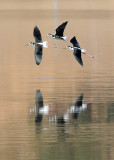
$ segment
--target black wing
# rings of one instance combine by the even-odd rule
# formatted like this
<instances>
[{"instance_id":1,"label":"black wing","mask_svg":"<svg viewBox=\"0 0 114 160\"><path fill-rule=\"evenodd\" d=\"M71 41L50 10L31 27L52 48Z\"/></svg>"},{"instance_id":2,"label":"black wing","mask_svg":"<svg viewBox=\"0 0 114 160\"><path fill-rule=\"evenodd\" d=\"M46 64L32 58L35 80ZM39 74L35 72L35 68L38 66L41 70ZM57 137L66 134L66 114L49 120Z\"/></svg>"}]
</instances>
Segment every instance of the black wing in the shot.
<instances>
[{"instance_id":1,"label":"black wing","mask_svg":"<svg viewBox=\"0 0 114 160\"><path fill-rule=\"evenodd\" d=\"M57 117L57 123L60 124L64 124L65 122L64 117L63 116L65 115Z\"/></svg>"},{"instance_id":2,"label":"black wing","mask_svg":"<svg viewBox=\"0 0 114 160\"><path fill-rule=\"evenodd\" d=\"M34 28L33 34L35 39L35 42L41 42L42 40L42 39L40 31L36 25Z\"/></svg>"},{"instance_id":3,"label":"black wing","mask_svg":"<svg viewBox=\"0 0 114 160\"><path fill-rule=\"evenodd\" d=\"M65 22L59 26L56 30L56 35L59 36L63 36L63 33L66 26L68 22L67 20L66 22Z\"/></svg>"},{"instance_id":4,"label":"black wing","mask_svg":"<svg viewBox=\"0 0 114 160\"><path fill-rule=\"evenodd\" d=\"M39 108L42 108L43 106L43 98L42 94L40 90L37 90L36 93L36 107L39 111Z\"/></svg>"},{"instance_id":5,"label":"black wing","mask_svg":"<svg viewBox=\"0 0 114 160\"><path fill-rule=\"evenodd\" d=\"M81 56L81 50L80 49L74 48L74 52L73 53L75 58L79 63L79 64L83 66L83 62Z\"/></svg>"},{"instance_id":6,"label":"black wing","mask_svg":"<svg viewBox=\"0 0 114 160\"><path fill-rule=\"evenodd\" d=\"M43 107L43 97L39 89L37 92L36 90L36 113L35 122L37 123L42 121L42 118L43 116L40 112L39 114L39 109Z\"/></svg>"},{"instance_id":7,"label":"black wing","mask_svg":"<svg viewBox=\"0 0 114 160\"><path fill-rule=\"evenodd\" d=\"M79 115L79 109L82 105L83 97L83 92L79 97L77 101L76 101L74 105L75 105L74 113L72 114L72 118L75 119L77 119Z\"/></svg>"},{"instance_id":8,"label":"black wing","mask_svg":"<svg viewBox=\"0 0 114 160\"><path fill-rule=\"evenodd\" d=\"M42 53L43 47L41 46L36 46L35 49L35 60L37 65L39 65L41 63L42 57Z\"/></svg>"},{"instance_id":9,"label":"black wing","mask_svg":"<svg viewBox=\"0 0 114 160\"><path fill-rule=\"evenodd\" d=\"M81 107L82 106L83 96L83 92L79 97L78 99L75 103L75 107Z\"/></svg>"},{"instance_id":10,"label":"black wing","mask_svg":"<svg viewBox=\"0 0 114 160\"><path fill-rule=\"evenodd\" d=\"M75 35L70 41L73 45L75 47L81 48L80 47L80 46L76 39Z\"/></svg>"}]
</instances>

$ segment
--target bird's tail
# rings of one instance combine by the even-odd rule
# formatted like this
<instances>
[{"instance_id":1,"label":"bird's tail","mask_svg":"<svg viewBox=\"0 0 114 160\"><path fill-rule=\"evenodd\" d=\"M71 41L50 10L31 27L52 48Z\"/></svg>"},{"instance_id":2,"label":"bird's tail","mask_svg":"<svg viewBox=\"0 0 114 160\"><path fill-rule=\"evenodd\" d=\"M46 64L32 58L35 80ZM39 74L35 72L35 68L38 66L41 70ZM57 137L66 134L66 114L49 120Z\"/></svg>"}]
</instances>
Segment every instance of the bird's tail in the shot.
<instances>
[{"instance_id":1,"label":"bird's tail","mask_svg":"<svg viewBox=\"0 0 114 160\"><path fill-rule=\"evenodd\" d=\"M48 42L46 41L43 42L43 47L48 48Z\"/></svg>"},{"instance_id":2,"label":"bird's tail","mask_svg":"<svg viewBox=\"0 0 114 160\"><path fill-rule=\"evenodd\" d=\"M67 38L69 37L65 36L62 38L66 41L69 39Z\"/></svg>"},{"instance_id":3,"label":"bird's tail","mask_svg":"<svg viewBox=\"0 0 114 160\"><path fill-rule=\"evenodd\" d=\"M81 49L81 52L86 53L86 50L85 49Z\"/></svg>"}]
</instances>

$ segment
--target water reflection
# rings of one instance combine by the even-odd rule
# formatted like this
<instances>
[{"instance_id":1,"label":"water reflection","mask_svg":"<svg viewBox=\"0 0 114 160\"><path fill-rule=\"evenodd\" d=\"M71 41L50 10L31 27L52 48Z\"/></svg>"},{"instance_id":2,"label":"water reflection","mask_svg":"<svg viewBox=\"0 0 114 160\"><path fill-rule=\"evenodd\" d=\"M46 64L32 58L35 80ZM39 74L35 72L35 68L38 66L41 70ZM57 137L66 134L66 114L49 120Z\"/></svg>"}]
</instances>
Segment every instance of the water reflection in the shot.
<instances>
[{"instance_id":1,"label":"water reflection","mask_svg":"<svg viewBox=\"0 0 114 160\"><path fill-rule=\"evenodd\" d=\"M79 97L75 104L73 104L75 105L71 107L71 110L73 110L72 114L72 118L75 119L77 119L80 113L86 109L87 108L87 104L83 104L82 100L83 102L83 92Z\"/></svg>"},{"instance_id":2,"label":"water reflection","mask_svg":"<svg viewBox=\"0 0 114 160\"><path fill-rule=\"evenodd\" d=\"M41 93L39 89L37 92L36 90L36 113L35 122L38 123L36 122L41 122L43 117L43 115L40 111L41 108L42 110L43 104L43 98Z\"/></svg>"},{"instance_id":3,"label":"water reflection","mask_svg":"<svg viewBox=\"0 0 114 160\"><path fill-rule=\"evenodd\" d=\"M113 122L114 122L114 103L109 103L108 105L108 109L107 114L108 112L107 121L108 123Z\"/></svg>"},{"instance_id":4,"label":"water reflection","mask_svg":"<svg viewBox=\"0 0 114 160\"><path fill-rule=\"evenodd\" d=\"M50 114L51 110L50 108L51 108L49 104L45 105L43 100L43 96L40 90L37 90L36 93L35 104L37 105L33 108L30 108L30 114L34 114L36 115L35 118L35 123L40 124L42 122L43 118L44 115L49 117L48 118L49 123L54 123L52 122L59 124L63 124L69 122L69 121L74 119L78 119L79 115L84 111L88 109L86 108L91 104L83 101L84 97L84 95L82 92L76 100L74 104L71 106L67 107L66 111L61 114L57 114L56 111L52 114ZM52 105L55 106L57 105ZM56 110L55 108L54 110Z\"/></svg>"},{"instance_id":5,"label":"water reflection","mask_svg":"<svg viewBox=\"0 0 114 160\"><path fill-rule=\"evenodd\" d=\"M54 24L56 29L57 27L58 22L57 24L58 19L58 11L57 13L58 9L57 0L54 0Z\"/></svg>"},{"instance_id":6,"label":"water reflection","mask_svg":"<svg viewBox=\"0 0 114 160\"><path fill-rule=\"evenodd\" d=\"M30 114L35 113L36 114L35 118L35 122L38 123L42 122L43 116L44 115L48 115L49 110L49 106L47 105L44 106L43 102L43 98L42 94L40 90L37 90L36 93L36 99L35 100L36 104L35 108L30 109Z\"/></svg>"}]
</instances>

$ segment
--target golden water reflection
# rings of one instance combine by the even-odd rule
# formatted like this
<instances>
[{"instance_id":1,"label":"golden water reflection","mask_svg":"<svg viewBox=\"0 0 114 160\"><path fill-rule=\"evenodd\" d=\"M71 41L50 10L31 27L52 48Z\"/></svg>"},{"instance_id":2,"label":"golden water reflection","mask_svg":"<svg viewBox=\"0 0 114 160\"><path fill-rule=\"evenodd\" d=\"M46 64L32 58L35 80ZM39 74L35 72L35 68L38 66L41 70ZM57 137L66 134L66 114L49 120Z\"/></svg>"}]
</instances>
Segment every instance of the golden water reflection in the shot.
<instances>
[{"instance_id":1,"label":"golden water reflection","mask_svg":"<svg viewBox=\"0 0 114 160\"><path fill-rule=\"evenodd\" d=\"M0 30L0 101L0 159L4 160L9 159L85 159L114 160L114 155L113 151L114 147L113 139L114 135L114 117L114 112L113 108L114 100L114 65L113 61L114 57L113 39L114 35L113 28L114 28L113 15L113 2L108 3L98 2L90 2L92 7L91 9L87 8L89 2L88 0L87 5L81 5L82 1L75 5L73 5L68 9L70 1L66 1L66 9L63 5L64 11L61 7L63 3L59 1L58 6L58 25L67 20L69 21L64 33L70 37L66 43L62 41L57 42L58 48L56 49L53 47L55 42L46 36L49 32L54 32L54 13L51 6L53 4L49 0L49 6L45 6L44 10L39 11L37 7L42 9L45 1L40 3L40 6L36 5L37 1L33 6L29 5L21 10L22 2L15 3L13 7L14 10L8 10L11 5L7 6L5 11L5 6L3 2L0 12L0 22L1 20ZM65 113L77 100L82 92L84 95L83 102L88 102L89 104L85 110L79 114L77 119L70 118L67 123L58 124L54 122L49 122L49 115L53 117L55 114L59 117ZM43 40L47 40L49 44L49 48L43 50L43 59L40 66L36 66L34 58L34 47L25 47L25 44L34 40L33 35L33 29L35 25L38 25L42 34ZM81 67L76 61L71 52L61 49L70 44L69 39L76 35L82 48L84 48L96 58L94 60L82 55L84 67ZM40 90L43 96L43 105L49 105L51 112L47 115L43 115L41 124L35 123L36 114L30 114L30 109L35 107L36 103L36 90ZM36 6L35 10L29 10L30 8ZM78 5L82 10L76 9ZM17 6L19 10L15 10ZM103 8L101 9L101 3Z\"/></svg>"}]
</instances>

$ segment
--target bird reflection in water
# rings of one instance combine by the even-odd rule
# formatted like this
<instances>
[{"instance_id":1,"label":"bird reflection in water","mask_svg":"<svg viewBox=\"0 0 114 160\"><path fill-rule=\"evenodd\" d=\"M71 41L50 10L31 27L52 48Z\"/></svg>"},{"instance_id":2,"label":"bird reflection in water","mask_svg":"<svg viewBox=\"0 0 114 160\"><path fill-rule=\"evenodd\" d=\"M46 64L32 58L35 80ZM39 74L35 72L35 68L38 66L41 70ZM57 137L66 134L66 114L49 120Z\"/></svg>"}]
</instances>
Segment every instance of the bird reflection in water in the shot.
<instances>
[{"instance_id":1,"label":"bird reflection in water","mask_svg":"<svg viewBox=\"0 0 114 160\"><path fill-rule=\"evenodd\" d=\"M76 101L73 106L70 106L67 110L62 116L58 116L57 118L57 116L51 117L48 119L51 121L56 121L58 123L64 123L69 121L70 117L72 117L72 119L77 119L80 113L85 110L87 109L87 105L89 105L87 103L83 103L83 96L84 98L83 94L83 92Z\"/></svg>"},{"instance_id":2,"label":"bird reflection in water","mask_svg":"<svg viewBox=\"0 0 114 160\"><path fill-rule=\"evenodd\" d=\"M70 107L70 112L72 113L72 117L73 119L77 119L80 113L83 111L87 108L87 103L83 103L83 93L82 93L77 100L74 105Z\"/></svg>"},{"instance_id":3,"label":"bird reflection in water","mask_svg":"<svg viewBox=\"0 0 114 160\"><path fill-rule=\"evenodd\" d=\"M36 92L36 99L35 101L36 105L35 107L30 109L30 114L31 114L35 113L36 117L35 115L35 123L41 123L43 119L43 116L48 116L49 121L50 123L54 122L58 124L59 122L59 124L63 124L67 122L71 119L78 119L78 118L80 114L81 113L87 109L88 103L84 103L83 100L84 95L82 92L80 95L74 104L74 105L71 106L67 108L66 112L65 112L61 115L57 115L55 112L51 117L50 115L50 111L49 113L50 108L49 105L44 105L43 101L43 97L41 92L42 91L38 90Z\"/></svg>"},{"instance_id":4,"label":"bird reflection in water","mask_svg":"<svg viewBox=\"0 0 114 160\"><path fill-rule=\"evenodd\" d=\"M36 114L35 118L35 122L38 123L42 122L43 116L44 115L48 115L49 111L49 106L47 105L44 106L43 102L43 98L42 94L40 90L37 90L36 93L36 98L35 102L36 100L36 104L35 108L31 108L30 110L30 114L35 113Z\"/></svg>"}]
</instances>

